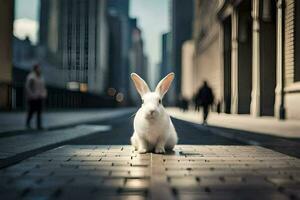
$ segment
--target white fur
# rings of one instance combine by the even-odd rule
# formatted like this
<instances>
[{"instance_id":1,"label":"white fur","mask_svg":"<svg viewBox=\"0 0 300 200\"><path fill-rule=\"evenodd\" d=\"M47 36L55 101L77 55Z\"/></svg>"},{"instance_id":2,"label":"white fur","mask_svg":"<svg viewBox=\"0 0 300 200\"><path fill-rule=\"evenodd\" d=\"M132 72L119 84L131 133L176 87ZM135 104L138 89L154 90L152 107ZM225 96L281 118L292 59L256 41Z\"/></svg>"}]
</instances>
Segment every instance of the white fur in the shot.
<instances>
[{"instance_id":1,"label":"white fur","mask_svg":"<svg viewBox=\"0 0 300 200\"><path fill-rule=\"evenodd\" d=\"M138 110L134 119L134 132L131 138L131 143L134 147L139 153L143 153L150 152L154 150L155 153L165 153L165 150L172 150L177 143L178 139L177 134L169 115L168 115L163 106L159 101L161 101L165 93L167 92L174 77L174 73L170 73L163 79L159 83L154 92L151 92L148 87L144 80L140 78L137 74L132 74L131 77L143 101L142 107Z\"/></svg>"}]
</instances>

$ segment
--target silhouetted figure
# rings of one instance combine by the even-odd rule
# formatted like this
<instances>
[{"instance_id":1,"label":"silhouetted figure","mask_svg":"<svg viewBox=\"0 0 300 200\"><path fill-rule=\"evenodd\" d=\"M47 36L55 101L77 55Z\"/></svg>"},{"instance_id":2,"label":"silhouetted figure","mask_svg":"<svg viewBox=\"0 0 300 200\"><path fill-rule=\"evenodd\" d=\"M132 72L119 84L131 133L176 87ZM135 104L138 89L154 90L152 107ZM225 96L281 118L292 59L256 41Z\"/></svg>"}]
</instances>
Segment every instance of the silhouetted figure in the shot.
<instances>
[{"instance_id":1,"label":"silhouetted figure","mask_svg":"<svg viewBox=\"0 0 300 200\"><path fill-rule=\"evenodd\" d=\"M179 100L179 105L180 109L184 112L188 110L188 103L189 103L187 99L180 95Z\"/></svg>"},{"instance_id":2,"label":"silhouetted figure","mask_svg":"<svg viewBox=\"0 0 300 200\"><path fill-rule=\"evenodd\" d=\"M206 81L205 80L203 85L199 90L196 96L196 101L199 106L203 107L203 124L207 124L207 118L209 113L209 109L210 105L212 105L214 101L214 96L212 90L208 85Z\"/></svg>"},{"instance_id":3,"label":"silhouetted figure","mask_svg":"<svg viewBox=\"0 0 300 200\"><path fill-rule=\"evenodd\" d=\"M201 111L200 110L200 103L198 97L197 99L197 95L196 93L193 97L194 106L194 110L197 112Z\"/></svg>"},{"instance_id":4,"label":"silhouetted figure","mask_svg":"<svg viewBox=\"0 0 300 200\"><path fill-rule=\"evenodd\" d=\"M221 112L221 103L222 102L218 101L217 106L217 113L220 114Z\"/></svg>"},{"instance_id":5,"label":"silhouetted figure","mask_svg":"<svg viewBox=\"0 0 300 200\"><path fill-rule=\"evenodd\" d=\"M37 113L37 127L38 129L42 129L41 113L42 113L43 101L47 96L47 91L45 85L44 79L42 76L40 66L36 64L36 65L33 66L33 70L28 75L26 79L25 87L26 93L27 102L28 106L28 110L26 122L26 126L27 128L31 128L30 124L32 117L34 113Z\"/></svg>"}]
</instances>

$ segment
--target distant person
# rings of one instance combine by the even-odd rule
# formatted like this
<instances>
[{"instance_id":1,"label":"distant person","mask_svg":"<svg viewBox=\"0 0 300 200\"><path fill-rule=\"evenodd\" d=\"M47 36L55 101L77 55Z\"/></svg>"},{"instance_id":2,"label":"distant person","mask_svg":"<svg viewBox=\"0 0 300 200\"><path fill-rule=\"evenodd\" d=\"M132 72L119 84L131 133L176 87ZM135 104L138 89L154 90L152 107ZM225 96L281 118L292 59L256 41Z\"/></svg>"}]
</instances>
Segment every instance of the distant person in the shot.
<instances>
[{"instance_id":1,"label":"distant person","mask_svg":"<svg viewBox=\"0 0 300 200\"><path fill-rule=\"evenodd\" d=\"M185 98L183 98L182 101L182 109L184 112L188 111L189 101Z\"/></svg>"},{"instance_id":2,"label":"distant person","mask_svg":"<svg viewBox=\"0 0 300 200\"><path fill-rule=\"evenodd\" d=\"M211 88L209 87L207 82L205 80L203 84L203 85L199 90L196 96L196 101L203 109L203 123L204 125L207 124L207 118L209 113L209 109L212 104L213 104L214 100L214 96Z\"/></svg>"},{"instance_id":3,"label":"distant person","mask_svg":"<svg viewBox=\"0 0 300 200\"><path fill-rule=\"evenodd\" d=\"M222 102L218 101L217 106L217 113L220 114L221 112L221 103Z\"/></svg>"},{"instance_id":4,"label":"distant person","mask_svg":"<svg viewBox=\"0 0 300 200\"><path fill-rule=\"evenodd\" d=\"M188 103L189 103L187 99L181 95L180 94L179 101L179 105L180 109L184 112L188 110Z\"/></svg>"},{"instance_id":5,"label":"distant person","mask_svg":"<svg viewBox=\"0 0 300 200\"><path fill-rule=\"evenodd\" d=\"M47 91L45 85L44 79L42 75L40 66L37 64L33 66L33 70L27 75L25 86L28 109L26 122L26 126L27 128L31 128L31 124L30 124L33 114L36 113L37 115L37 129L43 129L42 124L41 117L43 105L43 101L46 99L47 95Z\"/></svg>"},{"instance_id":6,"label":"distant person","mask_svg":"<svg viewBox=\"0 0 300 200\"><path fill-rule=\"evenodd\" d=\"M194 108L196 112L199 112L200 110L200 103L198 97L197 99L197 94L195 94L193 98L195 108L194 106Z\"/></svg>"}]
</instances>

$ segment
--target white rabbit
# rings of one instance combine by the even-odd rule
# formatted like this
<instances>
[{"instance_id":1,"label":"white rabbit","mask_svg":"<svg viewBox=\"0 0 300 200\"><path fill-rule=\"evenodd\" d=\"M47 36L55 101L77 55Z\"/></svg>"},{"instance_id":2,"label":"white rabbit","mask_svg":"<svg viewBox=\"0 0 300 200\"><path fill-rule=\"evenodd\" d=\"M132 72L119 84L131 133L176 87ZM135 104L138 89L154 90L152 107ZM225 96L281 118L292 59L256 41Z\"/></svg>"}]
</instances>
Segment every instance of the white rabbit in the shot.
<instances>
[{"instance_id":1,"label":"white rabbit","mask_svg":"<svg viewBox=\"0 0 300 200\"><path fill-rule=\"evenodd\" d=\"M142 107L138 110L134 119L134 132L131 138L131 143L134 147L139 153L143 153L150 152L154 150L155 153L165 153L165 150L172 150L177 143L178 139L177 134L170 117L165 110L162 104L162 99L165 94L168 90L173 80L175 75L174 73L170 73L164 78L159 82L154 92L151 92L148 86L144 80L136 74L132 72L131 77L133 81L136 88L142 99Z\"/></svg>"}]
</instances>

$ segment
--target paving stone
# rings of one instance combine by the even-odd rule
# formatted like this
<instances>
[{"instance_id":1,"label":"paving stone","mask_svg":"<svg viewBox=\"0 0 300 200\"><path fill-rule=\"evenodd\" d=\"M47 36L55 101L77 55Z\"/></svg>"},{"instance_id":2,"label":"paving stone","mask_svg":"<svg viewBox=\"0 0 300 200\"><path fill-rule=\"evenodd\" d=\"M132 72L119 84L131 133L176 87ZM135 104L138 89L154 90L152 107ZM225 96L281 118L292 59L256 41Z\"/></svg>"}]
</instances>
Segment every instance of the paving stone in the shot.
<instances>
[{"instance_id":1,"label":"paving stone","mask_svg":"<svg viewBox=\"0 0 300 200\"><path fill-rule=\"evenodd\" d=\"M198 178L196 177L191 176L189 177L169 178L170 185L173 187L181 187L179 188L186 187L191 187L198 186L199 184Z\"/></svg>"},{"instance_id":2,"label":"paving stone","mask_svg":"<svg viewBox=\"0 0 300 200\"><path fill-rule=\"evenodd\" d=\"M123 178L106 178L108 179L104 179L102 183L103 186L112 187L120 187L124 186L125 182L125 179Z\"/></svg>"},{"instance_id":3,"label":"paving stone","mask_svg":"<svg viewBox=\"0 0 300 200\"><path fill-rule=\"evenodd\" d=\"M0 197L6 199L116 199L235 199L299 199L300 181L300 160L295 158L260 147L252 146L217 146L177 145L174 152L165 155L153 154L137 154L131 146L123 145L110 146L106 145L69 145L54 149L32 157L8 168L0 170Z\"/></svg>"},{"instance_id":4,"label":"paving stone","mask_svg":"<svg viewBox=\"0 0 300 200\"><path fill-rule=\"evenodd\" d=\"M146 189L148 188L150 184L148 179L136 178L128 178L130 179L126 179L125 183L124 188L137 189Z\"/></svg>"},{"instance_id":5,"label":"paving stone","mask_svg":"<svg viewBox=\"0 0 300 200\"><path fill-rule=\"evenodd\" d=\"M249 194L229 193L223 193L211 194L203 193L197 194L191 193L192 194L187 193L189 194L181 194L179 195L179 199L190 200L231 200L235 199L250 200L257 199L257 196L261 197L258 199L269 200L290 200L290 198L285 195L278 193L260 194L254 193L256 194Z\"/></svg>"}]
</instances>

